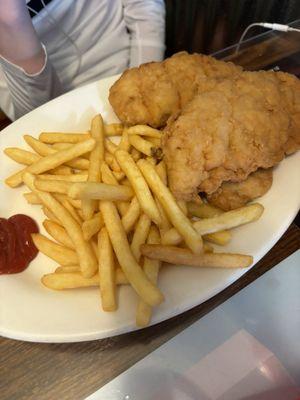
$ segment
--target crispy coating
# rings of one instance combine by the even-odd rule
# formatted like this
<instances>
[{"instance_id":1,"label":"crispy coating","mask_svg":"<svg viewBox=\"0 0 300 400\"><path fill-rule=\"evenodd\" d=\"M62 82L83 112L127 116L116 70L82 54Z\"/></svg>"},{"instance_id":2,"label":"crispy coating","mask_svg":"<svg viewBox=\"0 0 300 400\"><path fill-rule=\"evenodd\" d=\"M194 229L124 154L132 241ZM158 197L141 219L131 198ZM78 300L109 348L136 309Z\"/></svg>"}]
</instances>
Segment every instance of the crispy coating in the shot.
<instances>
[{"instance_id":1,"label":"crispy coating","mask_svg":"<svg viewBox=\"0 0 300 400\"><path fill-rule=\"evenodd\" d=\"M248 176L246 180L237 183L229 182L225 182L213 193L207 197L208 202L215 206L220 208L225 211L232 210L244 206L250 201L262 196L269 190L272 185L273 176L272 175L272 168L268 169L259 169Z\"/></svg>"},{"instance_id":2,"label":"crispy coating","mask_svg":"<svg viewBox=\"0 0 300 400\"><path fill-rule=\"evenodd\" d=\"M300 83L296 77L287 73L268 71L247 72L231 63L216 60L212 57L181 52L160 63L149 63L126 71L110 90L109 100L120 120L127 125L144 124L160 128L164 127L163 150L168 170L169 185L177 199L192 200L197 198L199 191L211 195L226 182L235 183L245 181L249 175L259 168L269 168L277 164L287 155L300 149ZM260 180L251 179L248 188L251 188L253 196L262 189ZM229 189L225 186L227 194Z\"/></svg>"},{"instance_id":3,"label":"crispy coating","mask_svg":"<svg viewBox=\"0 0 300 400\"><path fill-rule=\"evenodd\" d=\"M170 119L165 130L163 148L168 169L169 183L172 191L178 199L191 200L197 197L198 191L211 194L217 190L224 181L239 182L245 180L249 174L260 168L269 168L278 163L284 158L285 154L289 154L299 148L299 97L300 89L298 80L288 87L274 72L259 71L261 72L244 72L232 79L215 80L211 83L210 88L199 93L184 107L180 114ZM289 104L286 97L290 99Z\"/></svg>"},{"instance_id":4,"label":"crispy coating","mask_svg":"<svg viewBox=\"0 0 300 400\"><path fill-rule=\"evenodd\" d=\"M164 126L171 115L179 112L195 95L200 90L205 88L205 77L223 78L236 75L242 71L242 68L230 63L218 61L211 57L203 55L197 54L190 55L185 52L180 52L162 62L155 62L144 64L137 68L133 68L125 71L119 79L110 89L109 100L116 114L122 122L129 125L142 124L147 124L153 127L160 127Z\"/></svg>"}]
</instances>

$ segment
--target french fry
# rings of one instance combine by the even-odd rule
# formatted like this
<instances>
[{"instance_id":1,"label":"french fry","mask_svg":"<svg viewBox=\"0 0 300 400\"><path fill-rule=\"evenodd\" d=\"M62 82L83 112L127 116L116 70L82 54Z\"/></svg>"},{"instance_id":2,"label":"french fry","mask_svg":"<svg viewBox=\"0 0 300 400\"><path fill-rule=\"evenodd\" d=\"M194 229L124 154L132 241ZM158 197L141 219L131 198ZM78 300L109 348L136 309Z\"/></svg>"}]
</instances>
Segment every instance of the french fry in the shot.
<instances>
[{"instance_id":1,"label":"french fry","mask_svg":"<svg viewBox=\"0 0 300 400\"><path fill-rule=\"evenodd\" d=\"M79 182L81 183L73 183L69 189L68 194L71 198L76 199L96 199L101 200L122 201L126 201L131 199L134 194L132 189L126 186L120 185L112 185L104 183L85 182L87 183Z\"/></svg>"},{"instance_id":2,"label":"french fry","mask_svg":"<svg viewBox=\"0 0 300 400\"><path fill-rule=\"evenodd\" d=\"M223 246L227 244L231 239L232 235L230 231L228 230L224 230L218 232L212 233L205 235L203 235L203 239L209 242L219 245Z\"/></svg>"},{"instance_id":3,"label":"french fry","mask_svg":"<svg viewBox=\"0 0 300 400\"><path fill-rule=\"evenodd\" d=\"M77 144L66 150L59 151L39 159L35 162L22 170L6 179L6 183L10 186L13 187L19 186L23 181L22 177L25 172L29 172L35 174L39 174L50 170L54 168L59 166L64 163L71 160L84 153L91 150L94 147L95 143L94 139L90 139L86 141Z\"/></svg>"},{"instance_id":4,"label":"french fry","mask_svg":"<svg viewBox=\"0 0 300 400\"><path fill-rule=\"evenodd\" d=\"M45 174L41 174L39 175L38 176L38 180L51 180L58 181L77 182L86 182L87 180L88 175L86 174L81 174L65 175Z\"/></svg>"},{"instance_id":5,"label":"french fry","mask_svg":"<svg viewBox=\"0 0 300 400\"><path fill-rule=\"evenodd\" d=\"M178 200L177 203L180 208L182 211L186 216L188 215L188 211L187 207L186 202L182 200Z\"/></svg>"},{"instance_id":6,"label":"french fry","mask_svg":"<svg viewBox=\"0 0 300 400\"><path fill-rule=\"evenodd\" d=\"M201 203L189 202L188 204L187 202L188 212L189 215L194 216L201 218L209 218L214 217L223 213L224 211L214 206L205 203ZM225 245L231 240L232 234L227 229L222 231L216 232L205 235L203 238L208 241L214 243L218 245Z\"/></svg>"},{"instance_id":7,"label":"french fry","mask_svg":"<svg viewBox=\"0 0 300 400\"><path fill-rule=\"evenodd\" d=\"M27 144L31 147L40 155L44 157L50 156L58 153L63 154L63 152L72 152L75 145L70 145L67 149L59 150L54 149L53 147L46 144L28 135L24 135L24 138ZM75 156L64 162L70 167L75 168L82 170L87 170L89 167L89 161L83 158ZM86 153L91 150L89 150L79 155L82 155ZM80 143L76 145L80 149ZM81 142L84 143L86 142ZM28 171L31 172L33 171Z\"/></svg>"},{"instance_id":8,"label":"french fry","mask_svg":"<svg viewBox=\"0 0 300 400\"><path fill-rule=\"evenodd\" d=\"M70 266L60 266L55 269L55 272L56 274L61 273L71 273L76 272L80 273L80 269L79 265L72 265Z\"/></svg>"},{"instance_id":9,"label":"french fry","mask_svg":"<svg viewBox=\"0 0 300 400\"><path fill-rule=\"evenodd\" d=\"M45 191L53 193L59 193L64 194L68 193L68 191L73 183L71 182L61 180L55 181L57 180L41 180L37 177L35 181L35 185L38 190Z\"/></svg>"},{"instance_id":10,"label":"french fry","mask_svg":"<svg viewBox=\"0 0 300 400\"><path fill-rule=\"evenodd\" d=\"M164 185L159 176L155 170L155 167L145 160L139 160L137 164L145 178L148 184L153 192L157 197L175 228L179 231L184 238L187 245L194 253L199 254L202 250L203 245L201 237L197 234L188 218L186 217L177 204L172 194L168 188Z\"/></svg>"},{"instance_id":11,"label":"french fry","mask_svg":"<svg viewBox=\"0 0 300 400\"><path fill-rule=\"evenodd\" d=\"M77 209L77 212L81 211L81 200L78 200L72 199L69 197L67 197L68 202L75 208ZM57 194L53 196L57 198ZM60 195L63 196L65 195Z\"/></svg>"},{"instance_id":12,"label":"french fry","mask_svg":"<svg viewBox=\"0 0 300 400\"><path fill-rule=\"evenodd\" d=\"M100 201L100 209L115 253L121 267L126 277L134 289L143 300L148 304L152 306L155 306L161 303L165 299L158 288L149 281L142 269L136 261L130 249L126 234L118 214L116 207L112 202L106 201Z\"/></svg>"},{"instance_id":13,"label":"french fry","mask_svg":"<svg viewBox=\"0 0 300 400\"><path fill-rule=\"evenodd\" d=\"M121 137L121 140L118 146L118 149L123 150L129 152L131 147L131 143L130 143L127 131L127 129L125 129L124 128L123 133Z\"/></svg>"},{"instance_id":14,"label":"french fry","mask_svg":"<svg viewBox=\"0 0 300 400\"><path fill-rule=\"evenodd\" d=\"M50 240L44 236L40 234L32 234L32 239L35 245L39 251L46 255L50 258L62 265L72 265L78 263L78 259L77 255L75 251L69 248L56 243Z\"/></svg>"},{"instance_id":15,"label":"french fry","mask_svg":"<svg viewBox=\"0 0 300 400\"><path fill-rule=\"evenodd\" d=\"M38 191L34 185L34 176L28 173L24 174L24 182L31 190L39 196L44 206L48 208L62 224L74 244L78 257L82 275L87 278L93 276L97 270L97 261L90 243L84 240L81 228L77 221L72 216L61 203L56 200L50 193Z\"/></svg>"},{"instance_id":16,"label":"french fry","mask_svg":"<svg viewBox=\"0 0 300 400\"><path fill-rule=\"evenodd\" d=\"M106 138L104 142L105 148L112 156L118 148L118 146L109 139Z\"/></svg>"},{"instance_id":17,"label":"french fry","mask_svg":"<svg viewBox=\"0 0 300 400\"><path fill-rule=\"evenodd\" d=\"M142 327L149 325L151 318L152 312L152 308L146 303L142 300L140 300L137 307L136 316L136 322L137 326ZM144 260L143 268L146 275L153 284L157 284L158 277L158 273L161 266L161 262L159 260L155 260L145 257ZM149 233L147 241L148 244L160 244L160 238L159 233L156 227L152 226Z\"/></svg>"},{"instance_id":18,"label":"french fry","mask_svg":"<svg viewBox=\"0 0 300 400\"><path fill-rule=\"evenodd\" d=\"M247 268L253 263L253 257L247 255L224 253L210 253L194 254L189 250L171 246L155 245L146 244L141 246L141 251L144 256L169 263L179 265L185 265L206 268Z\"/></svg>"},{"instance_id":19,"label":"french fry","mask_svg":"<svg viewBox=\"0 0 300 400\"><path fill-rule=\"evenodd\" d=\"M131 151L131 155L134 161L136 162L142 157L142 153L135 148L133 147Z\"/></svg>"},{"instance_id":20,"label":"french fry","mask_svg":"<svg viewBox=\"0 0 300 400\"><path fill-rule=\"evenodd\" d=\"M108 166L104 161L101 166L102 181L107 184L114 185L119 185L119 183L113 172L112 172ZM123 216L126 212L129 207L129 204L127 207L127 202L118 201L117 203L117 207L120 214L121 215Z\"/></svg>"},{"instance_id":21,"label":"french fry","mask_svg":"<svg viewBox=\"0 0 300 400\"><path fill-rule=\"evenodd\" d=\"M114 171L112 172L114 176L118 182L122 180L125 176L125 173L124 172L120 172Z\"/></svg>"},{"instance_id":22,"label":"french fry","mask_svg":"<svg viewBox=\"0 0 300 400\"><path fill-rule=\"evenodd\" d=\"M98 258L98 246L96 241L94 240L92 240L90 241L95 255L97 260L98 261L99 261Z\"/></svg>"},{"instance_id":23,"label":"french fry","mask_svg":"<svg viewBox=\"0 0 300 400\"><path fill-rule=\"evenodd\" d=\"M161 217L160 232L167 232L172 226L166 214L164 209L156 196L155 197L155 201Z\"/></svg>"},{"instance_id":24,"label":"french fry","mask_svg":"<svg viewBox=\"0 0 300 400\"><path fill-rule=\"evenodd\" d=\"M73 170L69 167L65 165L61 165L61 166L55 168L49 171L50 174L59 175L65 175L67 176L72 174L73 172Z\"/></svg>"},{"instance_id":25,"label":"french fry","mask_svg":"<svg viewBox=\"0 0 300 400\"><path fill-rule=\"evenodd\" d=\"M100 231L104 224L103 217L102 219L101 213L97 213L90 219L83 222L82 227L83 236L86 241L90 240L94 235Z\"/></svg>"},{"instance_id":26,"label":"french fry","mask_svg":"<svg viewBox=\"0 0 300 400\"><path fill-rule=\"evenodd\" d=\"M52 143L52 148L56 149L57 150L63 150L68 148L73 145L69 143L54 143L53 145Z\"/></svg>"},{"instance_id":27,"label":"french fry","mask_svg":"<svg viewBox=\"0 0 300 400\"><path fill-rule=\"evenodd\" d=\"M59 224L55 222L52 220L44 220L43 225L48 234L53 237L56 241L63 245L69 248L74 249L74 245L67 233L65 229Z\"/></svg>"},{"instance_id":28,"label":"french fry","mask_svg":"<svg viewBox=\"0 0 300 400\"><path fill-rule=\"evenodd\" d=\"M114 185L119 185L118 181L114 174L106 163L107 162L103 162L101 166L101 171L102 181L107 184Z\"/></svg>"},{"instance_id":29,"label":"french fry","mask_svg":"<svg viewBox=\"0 0 300 400\"><path fill-rule=\"evenodd\" d=\"M60 225L62 225L61 221L51 212L53 211L50 211L47 207L43 206L42 209L43 212L47 218L56 223ZM42 202L41 200L41 204L43 204Z\"/></svg>"},{"instance_id":30,"label":"french fry","mask_svg":"<svg viewBox=\"0 0 300 400\"><path fill-rule=\"evenodd\" d=\"M34 153L22 149L11 147L13 148L7 148L3 151L8 157L21 164L27 165L31 165L33 163L37 161L41 158L40 156Z\"/></svg>"},{"instance_id":31,"label":"french fry","mask_svg":"<svg viewBox=\"0 0 300 400\"><path fill-rule=\"evenodd\" d=\"M58 193L53 193L54 198L62 203L62 202L66 200L74 207L78 209L81 209L81 201L79 200L74 200L68 197L67 196L66 194Z\"/></svg>"},{"instance_id":32,"label":"french fry","mask_svg":"<svg viewBox=\"0 0 300 400\"><path fill-rule=\"evenodd\" d=\"M112 123L110 124L106 124L105 127L105 135L108 136L121 136L123 131L123 125L119 123Z\"/></svg>"},{"instance_id":33,"label":"french fry","mask_svg":"<svg viewBox=\"0 0 300 400\"><path fill-rule=\"evenodd\" d=\"M214 217L223 213L224 211L216 207L209 204L203 202L203 203L198 204L194 202L187 202L188 212L190 216L194 216L200 218L210 218Z\"/></svg>"},{"instance_id":34,"label":"french fry","mask_svg":"<svg viewBox=\"0 0 300 400\"><path fill-rule=\"evenodd\" d=\"M6 186L7 185L13 188L18 187L23 181L22 179L24 171L27 169L25 168L12 175L5 179Z\"/></svg>"},{"instance_id":35,"label":"french fry","mask_svg":"<svg viewBox=\"0 0 300 400\"><path fill-rule=\"evenodd\" d=\"M126 233L130 232L133 228L140 215L140 213L141 209L138 201L136 196L134 196L127 211L122 217L122 224Z\"/></svg>"},{"instance_id":36,"label":"french fry","mask_svg":"<svg viewBox=\"0 0 300 400\"><path fill-rule=\"evenodd\" d=\"M161 131L158 130L150 127L146 125L136 125L127 129L128 136L129 135L135 135L146 136L154 138L159 138L159 140L162 136L162 135Z\"/></svg>"},{"instance_id":37,"label":"french fry","mask_svg":"<svg viewBox=\"0 0 300 400\"><path fill-rule=\"evenodd\" d=\"M65 208L65 209L69 211L69 212L76 221L81 225L82 223L82 219L80 215L79 214L70 203L68 199L65 199L61 201L61 203Z\"/></svg>"},{"instance_id":38,"label":"french fry","mask_svg":"<svg viewBox=\"0 0 300 400\"><path fill-rule=\"evenodd\" d=\"M170 222L164 210L164 209L158 199L155 195L155 200L160 213L162 222L161 221L160 232L162 233L168 231L172 227ZM155 167L155 169L158 175L164 184L167 185L167 176L166 167L164 161L160 161Z\"/></svg>"},{"instance_id":39,"label":"french fry","mask_svg":"<svg viewBox=\"0 0 300 400\"><path fill-rule=\"evenodd\" d=\"M155 167L155 169L160 178L164 184L165 185L167 186L168 182L167 175L167 171L165 162L162 159Z\"/></svg>"},{"instance_id":40,"label":"french fry","mask_svg":"<svg viewBox=\"0 0 300 400\"><path fill-rule=\"evenodd\" d=\"M122 171L119 164L114 155L111 154L106 152L104 156L104 158L105 162L109 165L112 170L116 172L122 172Z\"/></svg>"},{"instance_id":41,"label":"french fry","mask_svg":"<svg viewBox=\"0 0 300 400\"><path fill-rule=\"evenodd\" d=\"M161 138L148 137L147 140L152 143L153 146L157 148L160 148L162 144L161 139Z\"/></svg>"},{"instance_id":42,"label":"french fry","mask_svg":"<svg viewBox=\"0 0 300 400\"><path fill-rule=\"evenodd\" d=\"M102 307L104 311L115 311L117 308L116 294L115 271L114 256L112 247L109 236L105 227L103 227L98 235L98 249L99 271L99 280L101 297Z\"/></svg>"},{"instance_id":43,"label":"french fry","mask_svg":"<svg viewBox=\"0 0 300 400\"><path fill-rule=\"evenodd\" d=\"M264 209L262 205L258 203L254 203L231 211L225 212L215 217L209 218L205 218L199 221L193 222L194 229L198 232L199 235L204 235L229 229L257 220L262 214ZM178 231L172 228L162 236L162 243L166 245L170 245L179 244L182 239Z\"/></svg>"},{"instance_id":44,"label":"french fry","mask_svg":"<svg viewBox=\"0 0 300 400\"><path fill-rule=\"evenodd\" d=\"M142 153L146 155L151 157L153 154L155 150L155 146L150 142L137 135L129 135L129 141L132 146Z\"/></svg>"},{"instance_id":45,"label":"french fry","mask_svg":"<svg viewBox=\"0 0 300 400\"><path fill-rule=\"evenodd\" d=\"M130 202L120 201L117 203L117 207L119 212L122 218L125 214L126 214L130 206Z\"/></svg>"},{"instance_id":46,"label":"french fry","mask_svg":"<svg viewBox=\"0 0 300 400\"><path fill-rule=\"evenodd\" d=\"M53 273L44 275L41 280L44 286L50 289L56 290L73 289L87 287L99 287L99 275L97 274L92 277L88 278L83 277L80 272L61 272L59 273ZM123 273L119 268L116 272L116 285L128 284L128 281Z\"/></svg>"},{"instance_id":47,"label":"french fry","mask_svg":"<svg viewBox=\"0 0 300 400\"><path fill-rule=\"evenodd\" d=\"M62 150L67 149L73 145L69 143L55 143L51 145L51 148L57 150ZM83 158L89 160L90 154L91 153L86 153L80 156ZM83 169L88 169L88 163L86 168Z\"/></svg>"},{"instance_id":48,"label":"french fry","mask_svg":"<svg viewBox=\"0 0 300 400\"><path fill-rule=\"evenodd\" d=\"M36 205L40 205L41 203L40 199L38 197L35 193L31 192L27 193L24 193L23 195L25 199L26 199L29 204Z\"/></svg>"},{"instance_id":49,"label":"french fry","mask_svg":"<svg viewBox=\"0 0 300 400\"><path fill-rule=\"evenodd\" d=\"M161 218L158 209L148 186L139 169L130 155L130 154L122 150L118 150L115 154L117 159L130 182L138 200L140 205L144 212L152 221L158 225L161 223Z\"/></svg>"},{"instance_id":50,"label":"french fry","mask_svg":"<svg viewBox=\"0 0 300 400\"><path fill-rule=\"evenodd\" d=\"M88 140L90 137L90 135L86 133L72 133L50 132L42 132L39 136L39 140L42 142L49 144L58 143L67 143L74 144Z\"/></svg>"},{"instance_id":51,"label":"french fry","mask_svg":"<svg viewBox=\"0 0 300 400\"><path fill-rule=\"evenodd\" d=\"M91 125L91 137L95 139L96 143L94 148L90 154L88 174L88 182L101 182L101 165L104 159L104 127L102 118L100 113L93 118ZM92 200L88 199L82 199L82 209L84 220L90 219L93 215L98 205L97 201Z\"/></svg>"},{"instance_id":52,"label":"french fry","mask_svg":"<svg viewBox=\"0 0 300 400\"><path fill-rule=\"evenodd\" d=\"M197 221L193 224L195 228L199 234L207 234L220 231L226 229L228 229L243 225L247 223L252 222L260 218L265 208L259 203L255 203L230 211L224 213L212 218L208 218Z\"/></svg>"},{"instance_id":53,"label":"french fry","mask_svg":"<svg viewBox=\"0 0 300 400\"><path fill-rule=\"evenodd\" d=\"M135 227L135 228L132 240L131 245L130 245L132 253L134 256L137 262L139 262L141 254L140 250L140 246L145 243L148 236L151 224L151 220L150 219L146 214L142 213Z\"/></svg>"}]
</instances>

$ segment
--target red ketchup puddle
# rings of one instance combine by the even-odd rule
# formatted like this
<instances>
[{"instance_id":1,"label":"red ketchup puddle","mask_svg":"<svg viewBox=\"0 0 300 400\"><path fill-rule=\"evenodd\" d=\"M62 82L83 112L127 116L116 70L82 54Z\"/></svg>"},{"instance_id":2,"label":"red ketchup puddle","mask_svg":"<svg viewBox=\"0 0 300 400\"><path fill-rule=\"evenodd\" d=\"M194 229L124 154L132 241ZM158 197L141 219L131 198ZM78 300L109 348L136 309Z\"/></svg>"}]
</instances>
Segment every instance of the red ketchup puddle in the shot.
<instances>
[{"instance_id":1,"label":"red ketchup puddle","mask_svg":"<svg viewBox=\"0 0 300 400\"><path fill-rule=\"evenodd\" d=\"M0 274L10 274L22 272L37 255L38 251L33 242L31 236L32 233L38 233L39 231L37 224L32 218L22 214L17 214L8 219L0 218Z\"/></svg>"}]
</instances>

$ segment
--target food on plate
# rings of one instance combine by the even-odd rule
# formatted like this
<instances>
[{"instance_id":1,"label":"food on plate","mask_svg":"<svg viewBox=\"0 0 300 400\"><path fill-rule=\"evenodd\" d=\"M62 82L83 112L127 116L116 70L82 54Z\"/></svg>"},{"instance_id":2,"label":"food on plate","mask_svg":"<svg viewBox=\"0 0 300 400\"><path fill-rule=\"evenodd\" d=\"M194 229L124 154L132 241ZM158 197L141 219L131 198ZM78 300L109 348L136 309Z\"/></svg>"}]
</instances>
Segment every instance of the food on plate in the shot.
<instances>
[{"instance_id":1,"label":"food on plate","mask_svg":"<svg viewBox=\"0 0 300 400\"><path fill-rule=\"evenodd\" d=\"M137 306L136 315L136 322L137 326L143 327L149 325L151 319L152 311L152 307L141 299L140 299ZM159 271L161 266L161 261L146 257L144 257L143 268L146 275L150 280L153 284L157 284ZM151 245L160 243L160 235L157 227L153 226L149 229L149 234L147 239L147 243Z\"/></svg>"},{"instance_id":2,"label":"food on plate","mask_svg":"<svg viewBox=\"0 0 300 400\"><path fill-rule=\"evenodd\" d=\"M27 135L23 138L35 152L22 170L16 173L19 184L24 183L30 191L24 194L25 201L41 208L47 218L42 224L50 238L36 232L32 236L32 240L41 252L57 262L54 272L43 276L40 280L47 288L59 290L95 286L99 288L102 310L113 311L118 308L118 285L129 284L138 295L136 322L138 326L145 326L150 323L153 307L158 306L165 298L159 287L159 271L167 251L169 261L186 260L186 265L210 266L224 268L243 268L252 264L251 256L224 253L217 253L208 242L223 245L230 241L232 234L230 228L255 220L262 214L263 207L256 204L226 213L204 201L188 202L175 199L169 188L165 162L158 159L155 154L139 150L133 145L146 142L152 147L160 147L161 131L142 125L124 127L119 124L110 126L122 138L117 145L107 136L108 126L103 123L101 116L96 116L92 122L89 134L43 133L39 140ZM7 155L23 165L27 159L28 153L15 149L6 151ZM83 202L87 200L93 200L93 207L88 206L85 213ZM169 248L166 244L180 244L179 248ZM83 170L81 160L88 163L87 169ZM110 155L110 164L105 163ZM152 246L161 246L154 251Z\"/></svg>"},{"instance_id":3,"label":"food on plate","mask_svg":"<svg viewBox=\"0 0 300 400\"><path fill-rule=\"evenodd\" d=\"M32 234L32 239L36 247L39 251L55 261L61 265L71 265L78 264L78 257L75 251L53 241L41 234L35 233L37 234Z\"/></svg>"},{"instance_id":4,"label":"food on plate","mask_svg":"<svg viewBox=\"0 0 300 400\"><path fill-rule=\"evenodd\" d=\"M176 202L171 192L164 184L160 178L153 165L146 160L139 160L137 164L145 178L149 186L158 199L169 219L172 224L183 237L187 246L195 253L201 253L203 244L202 239L193 228L192 224L182 211L180 207Z\"/></svg>"},{"instance_id":5,"label":"food on plate","mask_svg":"<svg viewBox=\"0 0 300 400\"><path fill-rule=\"evenodd\" d=\"M143 255L152 259L158 260L177 265L182 265L180 264L204 268L210 267L211 268L235 268L233 267L244 268L249 267L253 261L253 257L239 254L211 253L208 252L200 254L193 254L190 250L172 246L167 246L156 244L145 244L141 246L141 251Z\"/></svg>"},{"instance_id":6,"label":"food on plate","mask_svg":"<svg viewBox=\"0 0 300 400\"><path fill-rule=\"evenodd\" d=\"M269 190L272 184L273 177L272 168L268 169L259 169L248 176L247 179L237 183L231 182L225 182L214 192L210 195L207 196L209 203L225 211L232 210L244 206L250 201L262 196Z\"/></svg>"},{"instance_id":7,"label":"food on plate","mask_svg":"<svg viewBox=\"0 0 300 400\"><path fill-rule=\"evenodd\" d=\"M264 207L258 203L254 203L241 208L222 213L213 217L209 218L204 218L193 222L193 228L200 236L214 233L222 231L246 224L259 219L264 211ZM178 244L184 239L180 234L174 227L162 234L162 244L167 245L173 245Z\"/></svg>"},{"instance_id":8,"label":"food on plate","mask_svg":"<svg viewBox=\"0 0 300 400\"><path fill-rule=\"evenodd\" d=\"M40 199L44 206L50 210L58 221L66 230L74 244L78 256L81 272L84 277L90 277L94 275L98 268L97 260L94 252L91 243L84 241L82 230L80 225L73 216L54 196L47 192L37 190L34 183L36 178L27 171L23 176L24 182Z\"/></svg>"},{"instance_id":9,"label":"food on plate","mask_svg":"<svg viewBox=\"0 0 300 400\"><path fill-rule=\"evenodd\" d=\"M91 136L96 142L94 147L91 151L89 158L89 164L87 182L100 182L101 178L101 166L104 159L104 125L103 120L100 113L93 118L91 125ZM97 208L97 202L91 199L82 198L81 206L84 220L90 219L93 215Z\"/></svg>"},{"instance_id":10,"label":"food on plate","mask_svg":"<svg viewBox=\"0 0 300 400\"><path fill-rule=\"evenodd\" d=\"M199 191L210 195L216 191L224 181L239 182L245 180L249 174L260 168L269 168L279 163L291 149L296 150L300 143L300 129L298 129L299 143L290 145L290 139L292 119L285 106L285 96L282 94L275 75L268 72L261 71L256 73L243 73L233 80L216 81L213 88L197 95L189 102L179 115L171 117L164 131L163 148L165 159L167 165L170 188L178 199L190 200L197 197ZM300 84L295 77L295 86L293 96L299 94L299 102L295 104L295 108L300 105Z\"/></svg>"},{"instance_id":11,"label":"food on plate","mask_svg":"<svg viewBox=\"0 0 300 400\"><path fill-rule=\"evenodd\" d=\"M221 207L228 209L240 206L248 199L252 199L267 189L270 179L255 179L251 178L243 187L243 196L238 197L233 195L234 187L227 186L225 182L236 184L246 180L249 175L260 168L268 169L279 163L286 156L300 149L300 81L294 76L286 73L270 71L247 72L231 63L216 60L211 57L195 54L179 53L160 63L150 63L126 71L110 90L110 102L121 121L127 124L147 124L151 126L164 128L162 146L164 158L168 169L169 185L177 200L197 200L199 191L206 194L212 199L216 199L224 181L224 200ZM263 171L257 175L263 176Z\"/></svg>"},{"instance_id":12,"label":"food on plate","mask_svg":"<svg viewBox=\"0 0 300 400\"><path fill-rule=\"evenodd\" d=\"M98 275L99 273L100 296L101 294L102 307L104 311L115 311L117 308L116 290L116 286L114 254L110 239L106 228L104 226L100 231L98 235L98 244L99 270Z\"/></svg>"},{"instance_id":13,"label":"food on plate","mask_svg":"<svg viewBox=\"0 0 300 400\"><path fill-rule=\"evenodd\" d=\"M206 80L202 78L230 78L240 73L243 69L231 63L218 61L211 57L199 54L190 55L185 52L181 52L161 62L155 62L144 64L137 68L126 70L110 89L109 100L115 112L119 118L124 124L133 125L142 124L149 125L156 128L163 127L170 116L181 111L184 106L192 99L199 90L206 88Z\"/></svg>"},{"instance_id":14,"label":"food on plate","mask_svg":"<svg viewBox=\"0 0 300 400\"><path fill-rule=\"evenodd\" d=\"M32 240L31 234L38 233L39 230L37 225L33 219L26 215L18 214L7 219L3 218L0 218L0 274L11 274L23 271L36 256L38 251Z\"/></svg>"}]
</instances>

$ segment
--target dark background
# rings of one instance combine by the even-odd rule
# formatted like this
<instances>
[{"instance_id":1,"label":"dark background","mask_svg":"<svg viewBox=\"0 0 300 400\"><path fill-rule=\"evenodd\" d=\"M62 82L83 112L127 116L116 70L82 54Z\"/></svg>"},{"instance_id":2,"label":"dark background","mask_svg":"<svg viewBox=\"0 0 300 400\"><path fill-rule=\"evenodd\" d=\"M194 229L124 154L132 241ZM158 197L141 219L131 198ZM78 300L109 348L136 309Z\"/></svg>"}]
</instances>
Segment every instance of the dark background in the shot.
<instances>
[{"instance_id":1,"label":"dark background","mask_svg":"<svg viewBox=\"0 0 300 400\"><path fill-rule=\"evenodd\" d=\"M254 22L266 22L286 24L300 18L300 0L165 0L166 6L166 46L167 44L166 57L179 51L184 50L191 52L198 52L209 54L236 43L244 30L248 25ZM265 31L263 28L253 28L249 33L249 37Z\"/></svg>"}]
</instances>

